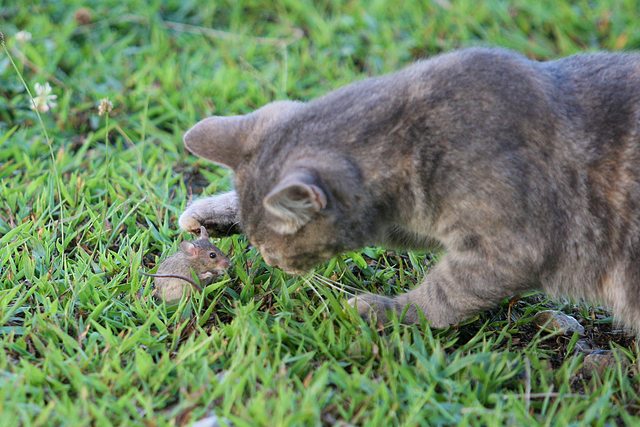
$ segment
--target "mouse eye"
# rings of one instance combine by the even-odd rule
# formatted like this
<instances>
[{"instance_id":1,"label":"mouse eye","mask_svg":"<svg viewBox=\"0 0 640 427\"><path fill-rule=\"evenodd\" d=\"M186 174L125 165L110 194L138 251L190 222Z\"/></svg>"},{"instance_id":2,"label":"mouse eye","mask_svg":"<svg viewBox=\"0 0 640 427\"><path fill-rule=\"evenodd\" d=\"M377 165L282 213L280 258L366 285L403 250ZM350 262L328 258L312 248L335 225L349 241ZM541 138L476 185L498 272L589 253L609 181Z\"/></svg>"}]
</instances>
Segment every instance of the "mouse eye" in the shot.
<instances>
[{"instance_id":1,"label":"mouse eye","mask_svg":"<svg viewBox=\"0 0 640 427\"><path fill-rule=\"evenodd\" d=\"M211 252L210 251L209 257L212 259L216 258L217 255L215 254L217 253Z\"/></svg>"}]
</instances>

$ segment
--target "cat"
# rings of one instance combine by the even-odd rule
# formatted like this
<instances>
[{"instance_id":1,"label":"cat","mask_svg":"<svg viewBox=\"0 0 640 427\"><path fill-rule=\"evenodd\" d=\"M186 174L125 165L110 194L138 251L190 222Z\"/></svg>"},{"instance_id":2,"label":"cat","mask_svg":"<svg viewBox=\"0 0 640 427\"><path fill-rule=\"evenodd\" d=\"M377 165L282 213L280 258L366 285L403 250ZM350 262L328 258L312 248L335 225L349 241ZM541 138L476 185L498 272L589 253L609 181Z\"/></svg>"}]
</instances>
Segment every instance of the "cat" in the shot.
<instances>
[{"instance_id":1,"label":"cat","mask_svg":"<svg viewBox=\"0 0 640 427\"><path fill-rule=\"evenodd\" d=\"M497 304L501 299L538 288L552 295L605 303L625 326L640 331L640 55L617 53L581 54L547 62L536 62L511 51L494 48L469 48L423 60L393 74L365 79L308 102L276 101L246 115L204 118L185 134L184 143L188 151L234 171L235 191L199 201L187 208L179 220L181 228L194 231L202 224L238 224L269 264L297 275L340 253L372 245L409 249L445 248L445 254L418 287L395 298L366 294L350 301L364 317L372 314L385 321L390 310L404 315L405 323L418 322L422 313L434 328L448 327Z\"/></svg>"}]
</instances>

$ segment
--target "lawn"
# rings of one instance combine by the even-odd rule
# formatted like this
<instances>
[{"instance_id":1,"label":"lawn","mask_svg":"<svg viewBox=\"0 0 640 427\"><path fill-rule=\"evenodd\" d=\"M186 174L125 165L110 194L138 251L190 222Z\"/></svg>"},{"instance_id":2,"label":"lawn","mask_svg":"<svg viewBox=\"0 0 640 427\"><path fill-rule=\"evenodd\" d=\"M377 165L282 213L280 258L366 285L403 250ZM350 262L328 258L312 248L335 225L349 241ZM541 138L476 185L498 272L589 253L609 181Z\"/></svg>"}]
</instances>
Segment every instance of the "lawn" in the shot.
<instances>
[{"instance_id":1,"label":"lawn","mask_svg":"<svg viewBox=\"0 0 640 427\"><path fill-rule=\"evenodd\" d=\"M222 424L241 426L354 425L632 425L640 422L640 382L634 367L639 351L635 339L619 330L605 309L533 294L511 300L456 327L433 331L428 325L368 324L344 306L350 288L392 294L414 287L440 254L396 252L377 247L346 254L316 268L320 275L349 287L343 293L318 278L309 283L267 266L242 235L215 241L234 263L227 276L188 300L172 307L152 299L152 281L139 273L152 269L188 236L178 230L177 218L190 199L230 189L230 173L186 153L181 142L184 131L205 115L246 113L274 99L310 99L354 80L395 70L418 59L468 45L499 45L541 60L596 49L627 50L640 48L640 2L611 0L562 2L441 0L418 2L310 0L158 1L57 1L37 2L0 0L0 27L6 42L0 51L0 409L2 425L186 425L215 415ZM558 308L579 320L593 344L616 355L610 370L592 374L583 367L584 354L575 351L578 335L549 334L531 324L536 311ZM50 84L57 105L36 115L25 87L36 97L36 85ZM99 115L98 103L107 97L114 108Z\"/></svg>"}]
</instances>

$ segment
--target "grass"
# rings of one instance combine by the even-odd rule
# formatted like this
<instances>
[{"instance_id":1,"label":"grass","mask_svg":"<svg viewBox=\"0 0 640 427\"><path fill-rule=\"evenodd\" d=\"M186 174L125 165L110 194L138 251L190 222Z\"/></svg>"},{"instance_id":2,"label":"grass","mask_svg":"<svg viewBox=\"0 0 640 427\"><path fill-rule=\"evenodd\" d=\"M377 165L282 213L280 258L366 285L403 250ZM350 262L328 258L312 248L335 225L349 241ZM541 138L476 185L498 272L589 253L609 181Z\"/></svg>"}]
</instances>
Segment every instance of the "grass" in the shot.
<instances>
[{"instance_id":1,"label":"grass","mask_svg":"<svg viewBox=\"0 0 640 427\"><path fill-rule=\"evenodd\" d=\"M344 307L345 296L316 282L319 296L302 281L268 267L242 236L219 240L219 246L233 256L234 268L225 279L206 288L205 293L172 308L151 299L151 281L139 274L173 251L184 236L177 229L177 217L190 199L230 188L230 174L184 152L180 135L198 119L207 115L244 113L275 99L308 99L365 76L394 70L414 60L457 47L481 44L505 46L542 59L593 49L632 49L640 47L638 1L558 2L447 1L421 2L279 0L131 2L66 0L57 2L0 2L0 30L6 34L6 45L28 85L49 82L58 98L58 107L42 115L50 146L17 73L4 52L0 53L0 407L3 425L185 425L214 414L236 426L339 425L632 425L640 420L639 377L625 365L639 356L635 340L615 330L607 313L600 308L548 300L538 294L508 302L453 329L431 330L428 325L369 325ZM364 290L393 294L413 287L438 255L394 252L371 248L334 259L317 270L327 277ZM571 352L577 337L548 336L530 325L537 310L557 307L577 317L600 347L617 349L618 364L600 376L582 375L582 357ZM108 96L115 106L108 117L97 115L97 102ZM22 43L13 36L22 29L34 37Z\"/></svg>"}]
</instances>

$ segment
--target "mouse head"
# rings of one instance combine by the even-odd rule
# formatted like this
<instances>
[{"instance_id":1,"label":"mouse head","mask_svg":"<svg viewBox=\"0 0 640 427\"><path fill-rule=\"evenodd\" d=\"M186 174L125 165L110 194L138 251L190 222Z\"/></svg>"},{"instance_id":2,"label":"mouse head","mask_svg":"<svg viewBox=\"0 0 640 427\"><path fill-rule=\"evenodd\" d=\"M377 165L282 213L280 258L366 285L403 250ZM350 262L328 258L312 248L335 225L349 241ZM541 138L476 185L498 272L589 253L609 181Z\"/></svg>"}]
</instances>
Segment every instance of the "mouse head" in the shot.
<instances>
[{"instance_id":1,"label":"mouse head","mask_svg":"<svg viewBox=\"0 0 640 427\"><path fill-rule=\"evenodd\" d=\"M199 239L189 241L183 241L180 245L181 250L193 264L193 268L197 273L214 272L222 272L230 266L230 262L226 255L218 248L210 242L208 234L205 228L201 226Z\"/></svg>"}]
</instances>

